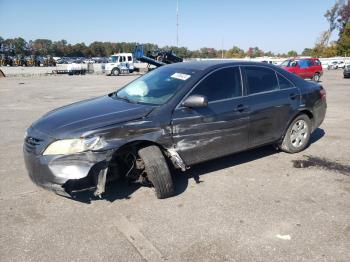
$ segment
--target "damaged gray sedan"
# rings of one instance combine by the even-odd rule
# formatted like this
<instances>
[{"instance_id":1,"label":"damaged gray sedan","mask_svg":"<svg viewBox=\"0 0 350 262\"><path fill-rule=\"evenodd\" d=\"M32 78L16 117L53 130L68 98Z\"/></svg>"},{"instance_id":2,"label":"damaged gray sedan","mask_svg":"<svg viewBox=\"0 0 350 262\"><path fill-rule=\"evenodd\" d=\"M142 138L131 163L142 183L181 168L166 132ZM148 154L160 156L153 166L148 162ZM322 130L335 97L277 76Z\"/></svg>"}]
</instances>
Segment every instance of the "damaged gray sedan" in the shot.
<instances>
[{"instance_id":1,"label":"damaged gray sedan","mask_svg":"<svg viewBox=\"0 0 350 262\"><path fill-rule=\"evenodd\" d=\"M175 194L171 171L174 167L184 171L192 165L212 159L268 144L275 144L282 150L289 153L300 152L308 146L311 134L323 121L326 111L326 93L323 87L317 83L306 81L277 67L267 64L248 62L222 62L204 61L173 64L161 67L135 80L116 92L100 97L76 103L51 111L30 126L27 131L23 148L25 163L30 177L35 184L60 194L73 196L74 192L89 189L97 196L101 197L108 181L124 178L154 187L157 198L166 198Z\"/></svg>"}]
</instances>

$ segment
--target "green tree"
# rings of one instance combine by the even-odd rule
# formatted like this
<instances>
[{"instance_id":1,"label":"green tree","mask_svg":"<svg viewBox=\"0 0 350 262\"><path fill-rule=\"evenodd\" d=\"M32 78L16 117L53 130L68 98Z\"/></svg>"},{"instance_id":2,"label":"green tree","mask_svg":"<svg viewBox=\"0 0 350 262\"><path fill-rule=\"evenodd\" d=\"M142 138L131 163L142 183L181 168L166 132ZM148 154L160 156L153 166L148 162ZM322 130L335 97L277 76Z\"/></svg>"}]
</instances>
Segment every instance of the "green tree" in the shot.
<instances>
[{"instance_id":1,"label":"green tree","mask_svg":"<svg viewBox=\"0 0 350 262\"><path fill-rule=\"evenodd\" d=\"M48 39L36 39L33 43L33 49L35 50L35 54L39 55L48 56L46 55L51 55L53 50L52 49L52 41Z\"/></svg>"},{"instance_id":2,"label":"green tree","mask_svg":"<svg viewBox=\"0 0 350 262\"><path fill-rule=\"evenodd\" d=\"M338 54L344 56L349 56L350 54L350 22L348 22L345 27L342 34L339 39L337 43L338 50Z\"/></svg>"},{"instance_id":3,"label":"green tree","mask_svg":"<svg viewBox=\"0 0 350 262\"><path fill-rule=\"evenodd\" d=\"M311 48L305 48L302 52L302 54L300 55L305 56L312 56L313 49Z\"/></svg>"},{"instance_id":4,"label":"green tree","mask_svg":"<svg viewBox=\"0 0 350 262\"><path fill-rule=\"evenodd\" d=\"M299 54L294 50L290 50L287 54L287 56L291 57L295 57Z\"/></svg>"},{"instance_id":5,"label":"green tree","mask_svg":"<svg viewBox=\"0 0 350 262\"><path fill-rule=\"evenodd\" d=\"M264 51L261 50L257 47L250 47L247 52L247 56L249 56L251 58L259 57L264 55Z\"/></svg>"},{"instance_id":6,"label":"green tree","mask_svg":"<svg viewBox=\"0 0 350 262\"><path fill-rule=\"evenodd\" d=\"M236 46L233 46L233 47L225 52L225 57L228 58L241 58L245 57L245 55L244 50L243 50Z\"/></svg>"}]
</instances>

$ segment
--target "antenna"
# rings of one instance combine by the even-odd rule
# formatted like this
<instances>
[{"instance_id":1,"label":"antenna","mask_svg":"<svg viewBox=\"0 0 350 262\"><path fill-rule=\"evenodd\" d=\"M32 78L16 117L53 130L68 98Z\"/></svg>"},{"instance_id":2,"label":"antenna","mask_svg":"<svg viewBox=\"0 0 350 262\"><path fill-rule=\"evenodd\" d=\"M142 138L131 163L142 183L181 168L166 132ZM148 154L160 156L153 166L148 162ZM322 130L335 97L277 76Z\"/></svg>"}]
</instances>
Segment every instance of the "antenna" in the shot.
<instances>
[{"instance_id":1,"label":"antenna","mask_svg":"<svg viewBox=\"0 0 350 262\"><path fill-rule=\"evenodd\" d=\"M177 34L176 38L177 36L176 41L177 47L179 47L179 0L177 0L176 16L176 26Z\"/></svg>"}]
</instances>

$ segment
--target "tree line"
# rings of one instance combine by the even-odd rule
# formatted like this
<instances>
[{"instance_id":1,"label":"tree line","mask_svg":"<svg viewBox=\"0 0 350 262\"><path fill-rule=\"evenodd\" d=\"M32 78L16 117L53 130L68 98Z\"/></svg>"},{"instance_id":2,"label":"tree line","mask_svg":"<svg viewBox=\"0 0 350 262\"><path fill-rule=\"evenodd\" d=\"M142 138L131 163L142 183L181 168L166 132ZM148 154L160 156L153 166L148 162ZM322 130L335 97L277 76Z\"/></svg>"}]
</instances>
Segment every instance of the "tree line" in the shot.
<instances>
[{"instance_id":1,"label":"tree line","mask_svg":"<svg viewBox=\"0 0 350 262\"><path fill-rule=\"evenodd\" d=\"M115 53L122 52L133 52L136 46L140 45L140 43L132 42L102 42L96 41L87 46L85 43L70 44L66 40L54 41L47 39L39 39L27 41L21 37L5 39L0 36L0 52L12 55L26 55L49 56L47 55L62 57L107 57ZM285 57L297 55L297 51L291 51L285 54L275 54L270 51L266 52L257 47L252 47L245 51L237 46L233 46L231 49L225 50L219 50L214 48L204 47L197 50L190 50L186 47L166 46L160 47L156 44L146 43L142 44L145 52L159 49L170 50L179 56L185 58L237 58L267 56L278 56Z\"/></svg>"}]
</instances>

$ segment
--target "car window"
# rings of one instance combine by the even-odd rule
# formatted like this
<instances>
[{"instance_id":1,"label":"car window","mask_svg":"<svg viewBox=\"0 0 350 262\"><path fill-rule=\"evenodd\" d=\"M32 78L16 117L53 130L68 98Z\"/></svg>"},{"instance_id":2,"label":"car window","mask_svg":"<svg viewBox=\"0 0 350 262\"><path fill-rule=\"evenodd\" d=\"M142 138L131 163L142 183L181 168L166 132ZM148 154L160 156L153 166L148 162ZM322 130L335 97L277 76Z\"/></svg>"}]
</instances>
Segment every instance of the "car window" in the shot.
<instances>
[{"instance_id":1,"label":"car window","mask_svg":"<svg viewBox=\"0 0 350 262\"><path fill-rule=\"evenodd\" d=\"M281 66L288 67L290 64L290 60L286 60L282 62L281 65Z\"/></svg>"},{"instance_id":2,"label":"car window","mask_svg":"<svg viewBox=\"0 0 350 262\"><path fill-rule=\"evenodd\" d=\"M226 68L218 70L211 74L202 81L198 85L191 93L190 95L202 95L207 96L208 102L225 99L237 97L242 95L240 72L238 67L232 67L230 68Z\"/></svg>"},{"instance_id":3,"label":"car window","mask_svg":"<svg viewBox=\"0 0 350 262\"><path fill-rule=\"evenodd\" d=\"M132 61L132 57L130 56L128 56L128 61Z\"/></svg>"},{"instance_id":4,"label":"car window","mask_svg":"<svg viewBox=\"0 0 350 262\"><path fill-rule=\"evenodd\" d=\"M290 67L294 67L298 66L298 61L291 61L290 66Z\"/></svg>"},{"instance_id":5,"label":"car window","mask_svg":"<svg viewBox=\"0 0 350 262\"><path fill-rule=\"evenodd\" d=\"M290 88L295 86L288 80L283 76L277 73L277 76L280 89L285 89Z\"/></svg>"},{"instance_id":6,"label":"car window","mask_svg":"<svg viewBox=\"0 0 350 262\"><path fill-rule=\"evenodd\" d=\"M300 67L303 68L307 68L311 66L311 61L309 60L300 60L299 63Z\"/></svg>"},{"instance_id":7,"label":"car window","mask_svg":"<svg viewBox=\"0 0 350 262\"><path fill-rule=\"evenodd\" d=\"M317 65L321 65L321 62L317 59L318 60L314 60L314 64Z\"/></svg>"},{"instance_id":8,"label":"car window","mask_svg":"<svg viewBox=\"0 0 350 262\"><path fill-rule=\"evenodd\" d=\"M275 72L272 70L267 68L261 67L246 67L245 70L248 84L249 94L253 94L263 92L275 90L278 90L279 88Z\"/></svg>"}]
</instances>

